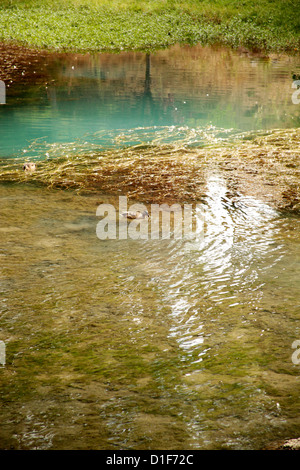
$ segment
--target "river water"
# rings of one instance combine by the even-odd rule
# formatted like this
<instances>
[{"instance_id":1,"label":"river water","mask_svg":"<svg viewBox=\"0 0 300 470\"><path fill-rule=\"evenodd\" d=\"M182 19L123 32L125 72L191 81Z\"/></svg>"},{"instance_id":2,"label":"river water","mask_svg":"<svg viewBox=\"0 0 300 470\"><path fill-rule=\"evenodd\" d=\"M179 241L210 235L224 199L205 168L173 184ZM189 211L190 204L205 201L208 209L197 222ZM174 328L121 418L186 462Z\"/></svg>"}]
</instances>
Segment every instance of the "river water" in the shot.
<instances>
[{"instance_id":1,"label":"river water","mask_svg":"<svg viewBox=\"0 0 300 470\"><path fill-rule=\"evenodd\" d=\"M0 448L17 449L259 449L276 440L300 436L299 408L300 364L294 342L299 339L300 218L275 211L262 201L249 196L229 198L225 175L215 169L206 175L206 197L202 209L200 229L193 238L101 239L97 236L97 207L104 202L117 208L118 196L92 193L87 195L24 184L0 185L1 211L0 346L2 350ZM237 133L300 126L300 108L292 102L293 75L300 66L297 57L262 57L220 49L175 47L149 56L144 54L49 56L44 67L43 80L31 85L30 91L19 82L7 89L7 104L0 108L1 158L44 159L60 145L74 151L136 144L137 127L142 141L149 142L165 129L167 139L172 139L174 129L216 129L192 145L206 146L214 138L228 139Z\"/></svg>"}]
</instances>

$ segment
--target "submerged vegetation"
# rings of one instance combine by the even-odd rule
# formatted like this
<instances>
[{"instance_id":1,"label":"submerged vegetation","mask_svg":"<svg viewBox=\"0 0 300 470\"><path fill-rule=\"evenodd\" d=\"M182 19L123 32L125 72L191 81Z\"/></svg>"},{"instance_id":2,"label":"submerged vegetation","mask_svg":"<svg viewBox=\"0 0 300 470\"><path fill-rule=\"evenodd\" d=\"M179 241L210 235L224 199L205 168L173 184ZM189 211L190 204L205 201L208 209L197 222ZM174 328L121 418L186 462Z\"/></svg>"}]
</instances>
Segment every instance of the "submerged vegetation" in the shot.
<instances>
[{"instance_id":1,"label":"submerged vegetation","mask_svg":"<svg viewBox=\"0 0 300 470\"><path fill-rule=\"evenodd\" d=\"M47 0L43 2L36 0L2 0L0 8L0 41L13 41L29 46L45 49L71 51L94 51L151 50L169 46L176 43L185 44L221 44L236 48L241 47L256 51L283 51L296 54L300 48L300 18L295 0L278 0L271 2L264 0L258 2L231 0L202 1L188 0L140 0L116 0L112 2L105 0Z\"/></svg>"},{"instance_id":2,"label":"submerged vegetation","mask_svg":"<svg viewBox=\"0 0 300 470\"><path fill-rule=\"evenodd\" d=\"M299 219L289 213L300 215L300 129L296 112L291 116L293 128L246 132L214 132L214 125L203 129L192 111L190 125L130 128L130 135L112 132L115 146L107 147L81 140L65 143L32 142L20 158L0 158L0 186L2 203L1 298L2 338L7 345L6 367L1 367L1 422L0 440L2 449L79 449L220 448L260 448L267 440L296 435L299 423L297 378L299 370L290 358L297 331L296 322L299 303ZM251 2L235 0L114 0L2 0L0 7L0 40L14 47L0 47L0 76L12 85L9 90L14 100L11 110L27 104L27 97L40 103L40 95L33 94L32 82L46 89L54 65L42 61L46 49L62 51L96 51L151 50L179 43L221 44L264 52L283 51L297 54L300 47L300 18L293 0ZM95 207L99 200L126 194L131 202L154 203L206 203L211 231L207 235L205 249L169 244L132 244L128 239L117 243L95 242ZM261 220L253 226L253 220L260 215L261 206L246 209L244 196L252 196L289 215L274 222L264 209ZM216 84L226 81L226 65L232 59L227 55L223 63L211 61ZM213 174L222 175L224 192L208 195L208 179ZM263 98L282 93L284 81L279 80ZM204 54L192 70L197 77L206 75L199 65L208 61ZM220 218L217 202L226 202L223 215L235 209L234 217ZM17 83L28 88L24 99L17 102ZM103 94L118 86L114 80L106 86L101 82ZM286 111L275 100L277 116ZM144 57L140 85L144 87ZM126 86L136 87L137 80L127 81ZM20 44L44 51L25 50ZM41 118L39 107L34 122ZM221 101L216 112L224 110Z\"/></svg>"},{"instance_id":3,"label":"submerged vegetation","mask_svg":"<svg viewBox=\"0 0 300 470\"><path fill-rule=\"evenodd\" d=\"M74 149L74 155L70 154L70 149L57 144L49 150L49 159L37 162L35 171L23 171L23 162L19 159L1 160L0 165L0 182L27 183L45 185L49 188L71 189L82 193L107 194L114 195L127 194L128 198L148 203L196 202L205 200L207 170L215 169L224 173L227 183L229 199L236 199L241 194L260 197L276 209L300 213L300 188L299 184L300 166L300 129L290 129L256 133L247 133L242 136L236 136L231 143L219 142L203 148L197 148L189 145L189 137L169 143L163 143L163 129L161 133L161 142L157 141L146 145L138 145L99 152L91 150L88 154ZM165 128L165 134L169 134L169 128Z\"/></svg>"}]
</instances>

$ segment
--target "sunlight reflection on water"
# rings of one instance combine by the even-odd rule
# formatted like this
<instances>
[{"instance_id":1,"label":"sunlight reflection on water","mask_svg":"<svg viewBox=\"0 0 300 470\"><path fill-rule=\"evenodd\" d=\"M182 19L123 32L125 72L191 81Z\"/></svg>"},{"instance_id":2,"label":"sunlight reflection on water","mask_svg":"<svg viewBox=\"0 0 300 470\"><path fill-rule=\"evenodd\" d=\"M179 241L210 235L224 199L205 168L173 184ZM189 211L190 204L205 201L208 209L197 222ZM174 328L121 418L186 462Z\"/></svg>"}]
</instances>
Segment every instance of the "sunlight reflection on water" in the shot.
<instances>
[{"instance_id":1,"label":"sunlight reflection on water","mask_svg":"<svg viewBox=\"0 0 300 470\"><path fill-rule=\"evenodd\" d=\"M3 275L1 304L3 332L1 338L7 342L7 394L14 394L16 406L23 404L24 408L1 408L8 423L13 423L15 413L20 421L25 412L37 413L39 419L35 423L28 421L18 433L9 424L5 440L18 448L71 448L83 446L94 448L114 446L130 448L165 447L217 448L221 441L235 448L254 448L274 431L265 424L265 414L273 410L273 399L265 390L264 383L271 384L283 397L288 396L295 385L293 366L287 354L295 336L295 320L300 299L296 276L299 271L299 244L296 237L297 219L286 219L257 200L237 194L234 204L226 197L226 186L221 174L213 173L208 178L207 197L203 205L205 218L204 237L193 240L99 240L96 236L96 197L74 196L70 193L31 188L1 186L3 209L1 268ZM286 416L273 417L273 426L279 433ZM27 392L24 398L24 379L31 385L32 403ZM290 385L284 393L279 383L286 383L289 372ZM71 437L75 431L82 436L80 441ZM216 418L219 425L214 431L211 425ZM52 413L52 397L58 414ZM245 401L250 406L245 412ZM274 375L269 376L270 366Z\"/></svg>"},{"instance_id":2,"label":"sunlight reflection on water","mask_svg":"<svg viewBox=\"0 0 300 470\"><path fill-rule=\"evenodd\" d=\"M203 354L203 342L205 344L205 335L203 329L203 321L207 318L208 310L215 307L236 310L250 307L241 307L242 298L251 294L249 300L243 300L250 305L254 300L258 301L264 285L260 280L261 272L275 266L285 254L282 245L273 241L280 224L278 213L267 205L253 198L236 195L234 203L226 197L227 187L221 174L213 174L208 177L207 186L207 194L202 215L204 219L204 237L200 240L184 241L173 246L173 242L163 247L155 246L155 252L148 252L150 266L154 261L165 267L164 281L160 283L163 303L171 308L172 326L169 333L187 353L193 354L194 362L198 362ZM200 299L205 299L205 308Z\"/></svg>"}]
</instances>

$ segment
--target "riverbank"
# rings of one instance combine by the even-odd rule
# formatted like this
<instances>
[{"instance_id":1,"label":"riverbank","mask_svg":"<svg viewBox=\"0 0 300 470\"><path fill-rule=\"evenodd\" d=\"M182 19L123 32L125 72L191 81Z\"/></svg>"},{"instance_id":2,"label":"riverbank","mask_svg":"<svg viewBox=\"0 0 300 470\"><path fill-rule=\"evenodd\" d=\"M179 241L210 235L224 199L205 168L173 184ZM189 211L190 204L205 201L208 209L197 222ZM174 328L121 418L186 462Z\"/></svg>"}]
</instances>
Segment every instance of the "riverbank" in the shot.
<instances>
[{"instance_id":1,"label":"riverbank","mask_svg":"<svg viewBox=\"0 0 300 470\"><path fill-rule=\"evenodd\" d=\"M18 43L26 46L61 51L105 51L136 50L154 50L176 44L220 44L235 48L245 48L253 51L299 53L300 47L300 21L292 1L277 0L271 4L266 0L254 4L248 0L243 2L224 0L195 2L191 0L181 1L142 1L116 0L112 3L105 0L48 0L42 4L36 0L25 0L21 2L12 0L4 0L0 8L0 41Z\"/></svg>"}]
</instances>

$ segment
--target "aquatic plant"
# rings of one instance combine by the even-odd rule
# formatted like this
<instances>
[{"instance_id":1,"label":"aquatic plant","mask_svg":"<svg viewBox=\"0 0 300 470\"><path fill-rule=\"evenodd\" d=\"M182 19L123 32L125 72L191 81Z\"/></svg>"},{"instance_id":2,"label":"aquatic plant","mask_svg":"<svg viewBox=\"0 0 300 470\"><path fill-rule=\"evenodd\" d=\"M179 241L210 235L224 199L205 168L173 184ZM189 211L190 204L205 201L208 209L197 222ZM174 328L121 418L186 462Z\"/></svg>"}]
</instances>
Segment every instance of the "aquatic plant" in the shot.
<instances>
[{"instance_id":1,"label":"aquatic plant","mask_svg":"<svg viewBox=\"0 0 300 470\"><path fill-rule=\"evenodd\" d=\"M213 167L226 175L229 193L235 194L244 193L258 196L277 208L283 210L300 211L299 163L300 159L300 129L278 130L260 132L251 132L235 135L226 140L213 139L207 130L211 142L205 147L194 146L196 129L188 129L185 134L182 128L172 128L173 134L172 143L165 142L170 133L170 128L162 128L153 142L129 146L120 146L116 148L98 151L92 148L90 150L75 148L73 143L69 147L59 144L49 145L47 158L37 161L36 171L28 173L22 170L24 162L21 158L0 161L0 182L44 185L50 188L59 188L84 193L97 193L119 195L123 194L133 200L149 203L201 201L205 196L206 170ZM124 143L125 136L120 133L119 138ZM130 138L134 140L134 135L131 131ZM139 129L136 138L140 138ZM203 129L197 131L202 135Z\"/></svg>"}]
</instances>

